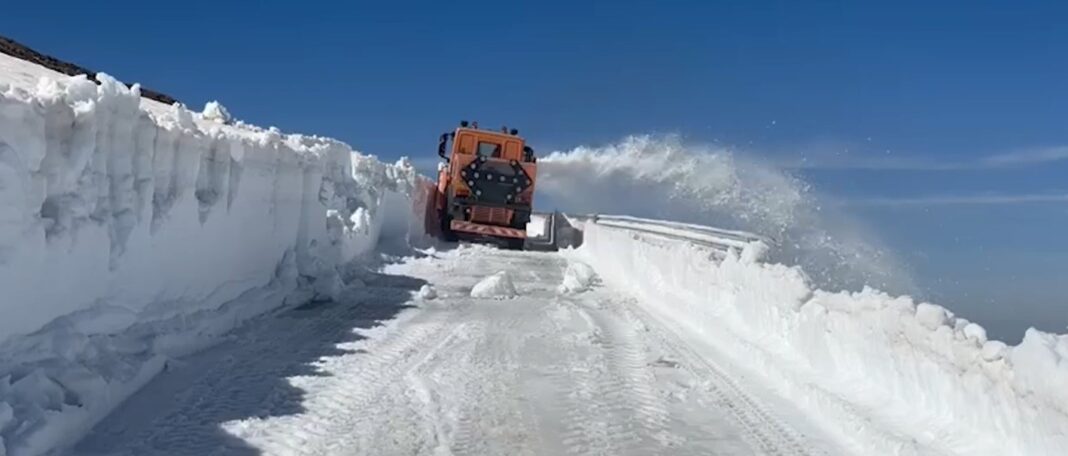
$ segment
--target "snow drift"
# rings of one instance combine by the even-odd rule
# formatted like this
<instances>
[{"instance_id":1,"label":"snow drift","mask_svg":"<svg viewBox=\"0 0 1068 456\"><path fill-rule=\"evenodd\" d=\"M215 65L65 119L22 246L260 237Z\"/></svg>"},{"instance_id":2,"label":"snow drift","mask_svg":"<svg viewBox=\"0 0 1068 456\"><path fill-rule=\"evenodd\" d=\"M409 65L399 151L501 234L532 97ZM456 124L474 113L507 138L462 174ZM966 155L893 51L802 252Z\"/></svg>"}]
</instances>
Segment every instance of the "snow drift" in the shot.
<instances>
[{"instance_id":1,"label":"snow drift","mask_svg":"<svg viewBox=\"0 0 1068 456\"><path fill-rule=\"evenodd\" d=\"M129 88L106 75L98 75L99 84L82 77L67 77L6 56L0 56L0 291L0 455L38 454L70 442L164 367L167 359L202 347L246 319L286 303L333 297L341 285L339 265L375 248L379 240L407 231L408 199L418 179L406 160L391 166L352 151L350 147L332 139L279 133L234 122L224 107L210 102L203 114L142 99L137 86Z\"/></svg>"},{"instance_id":2,"label":"snow drift","mask_svg":"<svg viewBox=\"0 0 1068 456\"><path fill-rule=\"evenodd\" d=\"M998 341L988 341L983 327L958 317L938 305L916 302L907 296L895 297L868 287L859 292L829 292L818 289L800 268L758 261L765 247L758 243L717 256L716 248L689 241L586 221L583 246L573 254L592 265L605 281L636 293L648 310L693 340L705 342L740 367L749 369L809 412L813 418L847 442L853 441L857 454L921 454L932 449L945 454L990 455L1068 455L1068 335L1056 335L1030 330L1021 344L1012 348Z\"/></svg>"}]
</instances>

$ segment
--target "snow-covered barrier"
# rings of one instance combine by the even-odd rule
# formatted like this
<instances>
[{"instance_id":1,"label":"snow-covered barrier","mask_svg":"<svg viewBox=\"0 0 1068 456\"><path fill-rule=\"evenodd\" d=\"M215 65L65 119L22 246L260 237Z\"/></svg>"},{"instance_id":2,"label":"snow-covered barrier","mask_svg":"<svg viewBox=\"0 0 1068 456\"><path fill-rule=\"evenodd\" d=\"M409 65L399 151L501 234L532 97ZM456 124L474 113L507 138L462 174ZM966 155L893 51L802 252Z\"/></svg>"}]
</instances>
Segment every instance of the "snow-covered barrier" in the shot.
<instances>
[{"instance_id":1,"label":"snow-covered barrier","mask_svg":"<svg viewBox=\"0 0 1068 456\"><path fill-rule=\"evenodd\" d=\"M0 455L39 454L70 443L164 367L168 358L202 348L246 319L285 304L332 297L341 285L338 266L375 248L379 240L408 232L409 198L418 178L406 160L391 166L352 151L348 145L331 139L280 133L234 122L222 106L210 103L203 114L142 99L136 86L130 88L103 74L99 85L82 77L70 78L6 56L0 59Z\"/></svg>"},{"instance_id":2,"label":"snow-covered barrier","mask_svg":"<svg viewBox=\"0 0 1068 456\"><path fill-rule=\"evenodd\" d=\"M659 234L650 234L588 221L582 224L585 243L574 253L595 267L602 279L638 294L649 311L694 340L703 340L734 364L763 378L781 394L798 403L818 423L852 444L858 454L922 454L932 449L945 454L978 455L1068 455L1068 337L1030 330L1021 344L1012 348L998 341L988 341L982 327L955 316L942 307L893 296L868 288L858 292L827 292L813 288L801 268L760 262L762 246L759 242L722 256L713 247Z\"/></svg>"}]
</instances>

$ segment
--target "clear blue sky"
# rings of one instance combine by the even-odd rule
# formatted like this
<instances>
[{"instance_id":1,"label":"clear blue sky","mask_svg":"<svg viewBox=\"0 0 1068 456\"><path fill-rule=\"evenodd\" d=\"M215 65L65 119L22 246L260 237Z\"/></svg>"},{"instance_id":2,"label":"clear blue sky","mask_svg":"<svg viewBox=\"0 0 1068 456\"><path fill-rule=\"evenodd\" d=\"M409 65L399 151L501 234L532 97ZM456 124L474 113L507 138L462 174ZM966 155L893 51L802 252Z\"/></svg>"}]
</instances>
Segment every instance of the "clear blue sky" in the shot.
<instances>
[{"instance_id":1,"label":"clear blue sky","mask_svg":"<svg viewBox=\"0 0 1068 456\"><path fill-rule=\"evenodd\" d=\"M437 135L461 117L520 127L541 151L611 141L636 133L676 132L695 142L716 142L788 162L803 154L810 159L800 171L820 190L866 221L907 259L929 297L987 325L996 335L1015 340L1028 324L1063 332L1068 319L1068 203L1068 190L1068 3L957 1L927 2L663 2L430 2L172 2L134 7L115 2L54 2L6 4L0 18L0 32L44 51L175 96L195 108L217 98L247 122L341 138L360 150L387 158L433 155Z\"/></svg>"}]
</instances>

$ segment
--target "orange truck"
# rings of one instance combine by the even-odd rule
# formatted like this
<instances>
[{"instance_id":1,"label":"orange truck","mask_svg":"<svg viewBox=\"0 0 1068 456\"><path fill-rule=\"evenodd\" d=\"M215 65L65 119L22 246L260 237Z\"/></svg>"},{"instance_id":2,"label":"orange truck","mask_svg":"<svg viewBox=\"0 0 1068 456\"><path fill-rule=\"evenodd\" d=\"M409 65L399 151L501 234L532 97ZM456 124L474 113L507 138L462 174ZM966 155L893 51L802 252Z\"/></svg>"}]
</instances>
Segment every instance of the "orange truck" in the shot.
<instances>
[{"instance_id":1,"label":"orange truck","mask_svg":"<svg viewBox=\"0 0 1068 456\"><path fill-rule=\"evenodd\" d=\"M518 134L518 130L503 128L498 131L479 129L476 125L463 121L455 131L442 134L439 141L438 155L446 162L439 169L437 187L429 203L433 205L432 222L437 224L433 230L439 233L442 239L452 242L459 240L496 244L511 249L523 249L527 236L526 228L531 216L537 167L534 152Z\"/></svg>"}]
</instances>

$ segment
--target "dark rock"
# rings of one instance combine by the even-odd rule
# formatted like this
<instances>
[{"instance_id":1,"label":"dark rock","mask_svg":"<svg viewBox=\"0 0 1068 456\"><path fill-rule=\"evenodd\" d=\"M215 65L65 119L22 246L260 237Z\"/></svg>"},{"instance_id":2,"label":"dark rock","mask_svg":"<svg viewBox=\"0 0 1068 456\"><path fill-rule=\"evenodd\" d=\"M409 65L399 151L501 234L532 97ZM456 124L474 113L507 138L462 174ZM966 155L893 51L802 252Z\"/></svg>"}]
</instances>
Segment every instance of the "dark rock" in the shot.
<instances>
[{"instance_id":1,"label":"dark rock","mask_svg":"<svg viewBox=\"0 0 1068 456\"><path fill-rule=\"evenodd\" d=\"M71 76L86 74L90 79L99 83L96 79L97 72L40 53L24 45L6 37L0 36L0 52L29 62L37 64L58 72ZM170 105L174 104L177 100L167 95L142 87L141 92L142 97Z\"/></svg>"}]
</instances>

